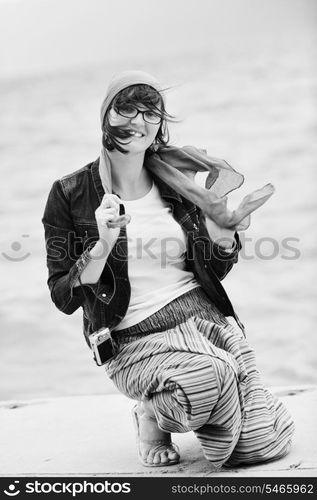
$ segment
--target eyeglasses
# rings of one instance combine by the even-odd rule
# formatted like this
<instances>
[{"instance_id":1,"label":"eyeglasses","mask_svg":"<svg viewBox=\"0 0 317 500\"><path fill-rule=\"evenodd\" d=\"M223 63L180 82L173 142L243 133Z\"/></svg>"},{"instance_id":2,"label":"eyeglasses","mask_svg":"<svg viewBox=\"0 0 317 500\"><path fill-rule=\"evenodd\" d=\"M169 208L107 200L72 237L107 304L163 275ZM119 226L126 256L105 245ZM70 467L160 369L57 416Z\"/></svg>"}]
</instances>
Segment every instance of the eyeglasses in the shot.
<instances>
[{"instance_id":1,"label":"eyeglasses","mask_svg":"<svg viewBox=\"0 0 317 500\"><path fill-rule=\"evenodd\" d=\"M111 112L121 116L125 118L132 119L138 116L139 113L141 113L144 121L151 124L158 124L162 121L162 116L159 114L147 109L145 110L140 110L132 106L125 106L127 107L113 108L112 107Z\"/></svg>"}]
</instances>

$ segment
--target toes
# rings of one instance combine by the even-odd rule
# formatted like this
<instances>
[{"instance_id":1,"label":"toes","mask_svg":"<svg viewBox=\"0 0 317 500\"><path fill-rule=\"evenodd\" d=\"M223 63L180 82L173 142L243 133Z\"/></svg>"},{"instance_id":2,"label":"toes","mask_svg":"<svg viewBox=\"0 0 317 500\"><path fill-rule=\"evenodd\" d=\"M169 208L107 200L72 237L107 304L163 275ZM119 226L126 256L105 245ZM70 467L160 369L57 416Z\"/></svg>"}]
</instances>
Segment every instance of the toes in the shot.
<instances>
[{"instance_id":1,"label":"toes","mask_svg":"<svg viewBox=\"0 0 317 500\"><path fill-rule=\"evenodd\" d=\"M160 453L160 462L163 464L168 464L169 462L169 455L167 450L164 450L166 451Z\"/></svg>"},{"instance_id":2,"label":"toes","mask_svg":"<svg viewBox=\"0 0 317 500\"><path fill-rule=\"evenodd\" d=\"M171 460L175 460L179 458L179 455L176 451L170 450L168 452L168 459Z\"/></svg>"},{"instance_id":3,"label":"toes","mask_svg":"<svg viewBox=\"0 0 317 500\"><path fill-rule=\"evenodd\" d=\"M161 463L160 453L155 453L153 460L153 464L156 464L157 465Z\"/></svg>"},{"instance_id":4,"label":"toes","mask_svg":"<svg viewBox=\"0 0 317 500\"><path fill-rule=\"evenodd\" d=\"M167 446L167 448L163 447L159 450L154 448L152 449L146 448L140 449L142 460L149 465L156 466L163 465L169 466L170 462L175 462L179 460L179 455L176 450L172 448Z\"/></svg>"},{"instance_id":5,"label":"toes","mask_svg":"<svg viewBox=\"0 0 317 500\"><path fill-rule=\"evenodd\" d=\"M173 453L170 458L170 453L166 450L163 451L159 452L153 452L149 451L148 455L142 458L149 464L153 464L157 465L160 464L164 464L168 465L168 464L171 459L175 459L174 455Z\"/></svg>"},{"instance_id":6,"label":"toes","mask_svg":"<svg viewBox=\"0 0 317 500\"><path fill-rule=\"evenodd\" d=\"M158 455L157 457L158 454L150 450L146 457L145 456L145 461L149 464L156 464L160 463L160 459Z\"/></svg>"},{"instance_id":7,"label":"toes","mask_svg":"<svg viewBox=\"0 0 317 500\"><path fill-rule=\"evenodd\" d=\"M149 449L145 447L140 446L140 450L142 458L143 461L149 464L152 464L154 459L155 453L151 452L151 449Z\"/></svg>"}]
</instances>

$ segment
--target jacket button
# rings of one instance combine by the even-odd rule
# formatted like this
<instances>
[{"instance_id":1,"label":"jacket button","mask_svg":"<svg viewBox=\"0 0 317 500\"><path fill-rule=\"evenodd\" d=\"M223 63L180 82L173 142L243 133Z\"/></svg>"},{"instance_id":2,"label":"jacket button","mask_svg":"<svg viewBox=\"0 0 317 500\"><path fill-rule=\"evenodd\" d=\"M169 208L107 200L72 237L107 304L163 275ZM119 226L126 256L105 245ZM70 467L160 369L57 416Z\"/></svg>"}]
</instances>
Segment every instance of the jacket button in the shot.
<instances>
[{"instance_id":1,"label":"jacket button","mask_svg":"<svg viewBox=\"0 0 317 500\"><path fill-rule=\"evenodd\" d=\"M102 293L102 295L101 293L102 297L106 297L106 293Z\"/></svg>"}]
</instances>

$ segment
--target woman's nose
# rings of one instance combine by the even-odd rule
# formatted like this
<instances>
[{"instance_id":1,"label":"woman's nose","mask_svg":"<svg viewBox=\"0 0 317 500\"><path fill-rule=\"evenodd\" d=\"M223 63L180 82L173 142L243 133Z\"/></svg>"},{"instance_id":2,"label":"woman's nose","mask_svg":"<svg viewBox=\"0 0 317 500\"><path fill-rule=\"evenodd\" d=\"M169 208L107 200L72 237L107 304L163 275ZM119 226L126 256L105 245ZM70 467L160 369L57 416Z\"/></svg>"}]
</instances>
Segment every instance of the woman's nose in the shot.
<instances>
[{"instance_id":1,"label":"woman's nose","mask_svg":"<svg viewBox=\"0 0 317 500\"><path fill-rule=\"evenodd\" d=\"M137 115L129 121L131 121L131 123L136 124L143 124L144 122L143 116L141 112L139 111Z\"/></svg>"}]
</instances>

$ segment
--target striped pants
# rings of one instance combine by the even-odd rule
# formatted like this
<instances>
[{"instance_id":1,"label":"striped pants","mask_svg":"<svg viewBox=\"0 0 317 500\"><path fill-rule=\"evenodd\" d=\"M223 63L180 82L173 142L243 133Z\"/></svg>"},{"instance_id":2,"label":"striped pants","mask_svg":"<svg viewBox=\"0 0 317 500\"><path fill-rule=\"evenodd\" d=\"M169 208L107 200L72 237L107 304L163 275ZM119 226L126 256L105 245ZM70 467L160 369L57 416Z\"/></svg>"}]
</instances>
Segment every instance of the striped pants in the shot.
<instances>
[{"instance_id":1,"label":"striped pants","mask_svg":"<svg viewBox=\"0 0 317 500\"><path fill-rule=\"evenodd\" d=\"M156 313L132 328L118 332L118 354L106 364L106 371L118 389L130 398L138 400L150 398L159 426L163 431L175 433L193 431L200 442L204 455L215 471L224 465L233 466L272 460L282 457L289 451L294 430L294 424L285 406L262 385L255 361L254 352L239 329L230 324L208 299L199 287L178 298ZM157 331L159 325L170 324L172 318L178 323L162 331Z\"/></svg>"}]
</instances>

